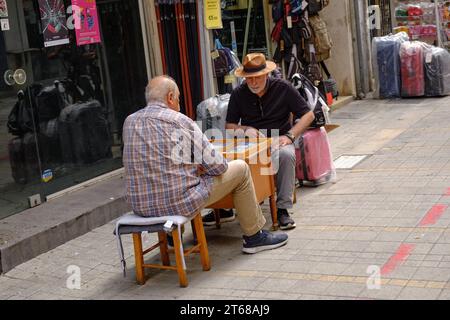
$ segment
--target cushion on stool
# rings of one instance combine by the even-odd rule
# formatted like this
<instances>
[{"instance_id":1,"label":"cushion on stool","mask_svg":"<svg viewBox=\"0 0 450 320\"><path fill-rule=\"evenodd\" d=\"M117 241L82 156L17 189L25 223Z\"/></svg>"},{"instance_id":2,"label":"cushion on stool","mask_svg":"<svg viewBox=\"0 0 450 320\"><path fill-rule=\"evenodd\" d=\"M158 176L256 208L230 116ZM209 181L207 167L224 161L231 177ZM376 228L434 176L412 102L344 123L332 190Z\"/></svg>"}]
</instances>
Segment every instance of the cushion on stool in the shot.
<instances>
[{"instance_id":1,"label":"cushion on stool","mask_svg":"<svg viewBox=\"0 0 450 320\"><path fill-rule=\"evenodd\" d=\"M121 261L124 277L126 276L126 264L124 256L124 251L120 235L124 234L135 233L140 233L144 231L153 232L164 231L163 225L168 221L172 221L178 228L179 234L181 234L180 226L192 220L195 216L194 214L192 217L178 216L146 217L144 217L137 215L132 212L130 212L119 218L116 224L115 229L113 233L116 235L118 249ZM182 255L184 253L182 243L180 245ZM183 268L186 269L185 262L183 258Z\"/></svg>"}]
</instances>

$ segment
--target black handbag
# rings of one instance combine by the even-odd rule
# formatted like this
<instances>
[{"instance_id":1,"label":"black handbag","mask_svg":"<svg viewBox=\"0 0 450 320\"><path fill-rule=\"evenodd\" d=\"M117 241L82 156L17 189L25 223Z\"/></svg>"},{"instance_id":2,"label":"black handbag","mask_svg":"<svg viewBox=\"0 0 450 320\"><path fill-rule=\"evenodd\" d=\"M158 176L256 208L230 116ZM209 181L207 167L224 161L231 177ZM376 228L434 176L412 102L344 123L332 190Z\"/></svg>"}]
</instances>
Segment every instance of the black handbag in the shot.
<instances>
[{"instance_id":1,"label":"black handbag","mask_svg":"<svg viewBox=\"0 0 450 320\"><path fill-rule=\"evenodd\" d=\"M326 65L322 60L320 63L327 77L327 79L322 79L324 80L320 81L319 86L318 86L321 93L322 93L326 98L328 93L331 93L333 99L337 99L339 95L338 87L337 84L336 80L332 77Z\"/></svg>"},{"instance_id":2,"label":"black handbag","mask_svg":"<svg viewBox=\"0 0 450 320\"><path fill-rule=\"evenodd\" d=\"M320 0L308 0L308 11L309 15L314 16L312 15L317 15L322 9L322 5Z\"/></svg>"}]
</instances>

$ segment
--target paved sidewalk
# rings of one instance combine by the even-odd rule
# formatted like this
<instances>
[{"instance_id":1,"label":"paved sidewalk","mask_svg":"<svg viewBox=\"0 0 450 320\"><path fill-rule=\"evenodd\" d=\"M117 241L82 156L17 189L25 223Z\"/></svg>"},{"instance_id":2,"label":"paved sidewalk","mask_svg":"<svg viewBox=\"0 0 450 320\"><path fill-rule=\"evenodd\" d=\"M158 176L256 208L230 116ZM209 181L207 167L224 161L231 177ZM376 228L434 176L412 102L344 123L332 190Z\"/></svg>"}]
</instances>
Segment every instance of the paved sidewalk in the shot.
<instances>
[{"instance_id":1,"label":"paved sidewalk","mask_svg":"<svg viewBox=\"0 0 450 320\"><path fill-rule=\"evenodd\" d=\"M179 288L177 274L172 271L152 271L146 285L140 286L135 283L131 236L123 236L127 265L127 278L122 277L113 230L114 221L107 224L16 267L0 277L0 299L252 299L450 299L450 97L438 99L411 99L388 101L367 100L354 102L334 112L331 117L342 126L330 134L334 158L343 155L369 155L366 159L351 170L338 170L336 183L314 188L297 189L297 203L292 211L298 227L288 232L290 238L286 247L249 256L241 253L241 235L237 221L224 224L220 230L208 227L206 231L212 265L211 271L203 273L197 256L187 259L189 287ZM70 266L78 266L81 272L80 289L68 289L67 284L71 285ZM263 207L268 222L270 218L267 202ZM189 228L185 237L188 243L192 238ZM157 261L159 256L155 253L149 260ZM152 234L143 239L155 240ZM381 275L378 289L377 275Z\"/></svg>"}]
</instances>

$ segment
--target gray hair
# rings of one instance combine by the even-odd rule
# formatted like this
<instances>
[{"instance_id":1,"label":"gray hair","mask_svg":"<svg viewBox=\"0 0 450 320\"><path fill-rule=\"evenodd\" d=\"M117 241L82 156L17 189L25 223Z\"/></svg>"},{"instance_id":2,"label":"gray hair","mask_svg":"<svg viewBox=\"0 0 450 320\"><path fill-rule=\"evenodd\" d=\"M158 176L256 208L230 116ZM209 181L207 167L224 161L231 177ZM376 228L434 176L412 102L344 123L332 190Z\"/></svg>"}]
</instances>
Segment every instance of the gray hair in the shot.
<instances>
[{"instance_id":1,"label":"gray hair","mask_svg":"<svg viewBox=\"0 0 450 320\"><path fill-rule=\"evenodd\" d=\"M158 102L161 103L166 103L166 98L169 93L177 91L178 87L175 81L172 77L165 75L161 75L163 76L158 76L150 80L145 90L145 96L147 104Z\"/></svg>"}]
</instances>

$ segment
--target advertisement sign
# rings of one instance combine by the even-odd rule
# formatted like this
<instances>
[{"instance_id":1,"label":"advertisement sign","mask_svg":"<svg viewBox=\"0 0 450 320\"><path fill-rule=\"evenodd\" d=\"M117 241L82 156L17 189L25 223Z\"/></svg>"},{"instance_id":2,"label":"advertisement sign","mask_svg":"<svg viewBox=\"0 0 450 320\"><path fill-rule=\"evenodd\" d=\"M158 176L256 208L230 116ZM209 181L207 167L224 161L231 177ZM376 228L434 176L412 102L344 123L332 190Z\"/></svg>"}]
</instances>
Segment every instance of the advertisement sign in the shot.
<instances>
[{"instance_id":1,"label":"advertisement sign","mask_svg":"<svg viewBox=\"0 0 450 320\"><path fill-rule=\"evenodd\" d=\"M96 0L72 0L72 4L76 21L75 22L75 30L77 45L79 46L89 44L97 43L101 42L100 34L99 23L96 4Z\"/></svg>"},{"instance_id":2,"label":"advertisement sign","mask_svg":"<svg viewBox=\"0 0 450 320\"><path fill-rule=\"evenodd\" d=\"M69 44L68 30L66 26L66 20L65 9L64 5L63 0L39 0L39 6L44 39L44 46L47 47L65 44Z\"/></svg>"},{"instance_id":3,"label":"advertisement sign","mask_svg":"<svg viewBox=\"0 0 450 320\"><path fill-rule=\"evenodd\" d=\"M204 3L204 15L205 25L207 29L221 29L223 28L221 15L221 11L220 0L205 0Z\"/></svg>"},{"instance_id":4,"label":"advertisement sign","mask_svg":"<svg viewBox=\"0 0 450 320\"><path fill-rule=\"evenodd\" d=\"M8 16L8 10L6 0L0 0L0 17L4 17L3 18Z\"/></svg>"}]
</instances>

